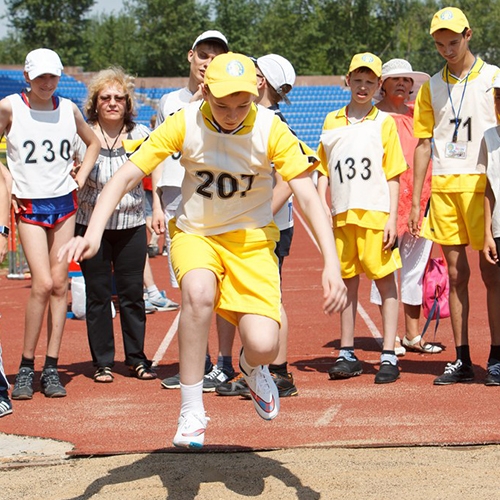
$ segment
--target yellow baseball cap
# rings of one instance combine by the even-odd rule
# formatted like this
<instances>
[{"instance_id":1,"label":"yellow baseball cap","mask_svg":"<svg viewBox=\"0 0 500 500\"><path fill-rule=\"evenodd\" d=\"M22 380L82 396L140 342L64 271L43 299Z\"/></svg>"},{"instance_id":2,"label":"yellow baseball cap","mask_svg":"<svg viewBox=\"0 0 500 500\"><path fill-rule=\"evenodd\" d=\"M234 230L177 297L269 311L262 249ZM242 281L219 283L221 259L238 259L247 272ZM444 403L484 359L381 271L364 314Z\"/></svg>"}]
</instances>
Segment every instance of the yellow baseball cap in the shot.
<instances>
[{"instance_id":1,"label":"yellow baseball cap","mask_svg":"<svg viewBox=\"0 0 500 500\"><path fill-rule=\"evenodd\" d=\"M229 52L217 56L211 61L205 73L204 82L209 88L214 97L219 98L238 92L247 92L258 97L256 71L254 62L248 57L241 54Z\"/></svg>"},{"instance_id":2,"label":"yellow baseball cap","mask_svg":"<svg viewBox=\"0 0 500 500\"><path fill-rule=\"evenodd\" d=\"M469 23L464 13L460 9L453 7L445 7L436 13L431 21L430 32L431 35L438 30L443 29L447 29L457 33L462 33L466 28L470 28Z\"/></svg>"},{"instance_id":3,"label":"yellow baseball cap","mask_svg":"<svg viewBox=\"0 0 500 500\"><path fill-rule=\"evenodd\" d=\"M381 77L382 71L382 62L380 58L373 54L368 52L355 54L352 59L350 64L348 74L355 70L364 67L368 68L374 72L377 77Z\"/></svg>"}]
</instances>

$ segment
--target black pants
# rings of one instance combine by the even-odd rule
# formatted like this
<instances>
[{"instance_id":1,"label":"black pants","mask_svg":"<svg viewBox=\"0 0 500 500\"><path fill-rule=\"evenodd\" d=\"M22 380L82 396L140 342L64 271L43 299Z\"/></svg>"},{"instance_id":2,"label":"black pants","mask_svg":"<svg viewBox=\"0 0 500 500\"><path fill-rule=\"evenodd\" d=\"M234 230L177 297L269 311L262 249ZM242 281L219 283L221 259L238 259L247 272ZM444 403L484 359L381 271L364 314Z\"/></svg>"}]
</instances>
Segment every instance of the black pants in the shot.
<instances>
[{"instance_id":1,"label":"black pants","mask_svg":"<svg viewBox=\"0 0 500 500\"><path fill-rule=\"evenodd\" d=\"M114 366L115 348L111 306L112 294L112 279L114 275L119 304L119 311L125 355L125 363L131 367L147 359L144 353L145 326L146 322L143 294L143 278L146 255L146 225L124 230L105 230L99 250L93 258L82 261L81 266L86 286L86 319L88 338L93 362L96 367ZM75 233L82 236L88 227L77 224Z\"/></svg>"}]
</instances>

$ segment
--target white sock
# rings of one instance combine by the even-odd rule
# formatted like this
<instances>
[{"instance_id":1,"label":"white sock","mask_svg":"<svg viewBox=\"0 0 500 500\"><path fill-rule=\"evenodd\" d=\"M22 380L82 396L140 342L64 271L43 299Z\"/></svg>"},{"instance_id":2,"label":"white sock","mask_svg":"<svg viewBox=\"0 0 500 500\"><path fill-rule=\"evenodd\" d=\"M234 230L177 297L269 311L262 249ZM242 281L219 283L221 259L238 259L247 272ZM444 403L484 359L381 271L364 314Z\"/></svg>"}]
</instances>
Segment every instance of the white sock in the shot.
<instances>
[{"instance_id":1,"label":"white sock","mask_svg":"<svg viewBox=\"0 0 500 500\"><path fill-rule=\"evenodd\" d=\"M181 399L181 409L180 413L183 414L189 412L198 413L204 415L205 413L203 402L203 379L200 382L193 385L187 385L180 383Z\"/></svg>"},{"instance_id":2,"label":"white sock","mask_svg":"<svg viewBox=\"0 0 500 500\"><path fill-rule=\"evenodd\" d=\"M153 300L162 298L162 296L158 289L156 285L152 285L146 288L147 294L149 299L153 299Z\"/></svg>"},{"instance_id":3,"label":"white sock","mask_svg":"<svg viewBox=\"0 0 500 500\"><path fill-rule=\"evenodd\" d=\"M251 373L256 367L254 366L249 365L246 360L244 354L244 350L242 350L240 356L240 366L245 375L250 375Z\"/></svg>"}]
</instances>

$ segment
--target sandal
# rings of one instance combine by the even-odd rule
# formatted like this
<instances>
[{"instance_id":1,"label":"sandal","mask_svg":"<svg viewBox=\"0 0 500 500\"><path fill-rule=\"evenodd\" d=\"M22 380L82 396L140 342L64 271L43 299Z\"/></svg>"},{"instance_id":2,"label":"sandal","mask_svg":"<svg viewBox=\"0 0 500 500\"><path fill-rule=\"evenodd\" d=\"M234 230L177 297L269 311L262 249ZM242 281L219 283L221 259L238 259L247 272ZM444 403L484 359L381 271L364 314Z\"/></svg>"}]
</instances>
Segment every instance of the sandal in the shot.
<instances>
[{"instance_id":1,"label":"sandal","mask_svg":"<svg viewBox=\"0 0 500 500\"><path fill-rule=\"evenodd\" d=\"M396 337L396 343L399 343L400 345L399 346L395 346L395 355L398 356L403 356L406 354L406 350L405 347L401 345L401 339L397 336Z\"/></svg>"},{"instance_id":2,"label":"sandal","mask_svg":"<svg viewBox=\"0 0 500 500\"><path fill-rule=\"evenodd\" d=\"M415 339L409 340L405 335L402 340L402 345L406 347L407 350L417 352L427 353L432 354L436 354L442 352L443 349L440 346L424 342L424 344L421 343L422 339L421 335L419 335L414 338Z\"/></svg>"},{"instance_id":3,"label":"sandal","mask_svg":"<svg viewBox=\"0 0 500 500\"><path fill-rule=\"evenodd\" d=\"M112 383L114 379L112 372L110 367L98 367L93 377L94 382L99 383Z\"/></svg>"},{"instance_id":4,"label":"sandal","mask_svg":"<svg viewBox=\"0 0 500 500\"><path fill-rule=\"evenodd\" d=\"M138 363L132 367L129 367L131 376L133 376L141 380L152 380L157 378L156 372L152 370L148 362L143 361Z\"/></svg>"}]
</instances>

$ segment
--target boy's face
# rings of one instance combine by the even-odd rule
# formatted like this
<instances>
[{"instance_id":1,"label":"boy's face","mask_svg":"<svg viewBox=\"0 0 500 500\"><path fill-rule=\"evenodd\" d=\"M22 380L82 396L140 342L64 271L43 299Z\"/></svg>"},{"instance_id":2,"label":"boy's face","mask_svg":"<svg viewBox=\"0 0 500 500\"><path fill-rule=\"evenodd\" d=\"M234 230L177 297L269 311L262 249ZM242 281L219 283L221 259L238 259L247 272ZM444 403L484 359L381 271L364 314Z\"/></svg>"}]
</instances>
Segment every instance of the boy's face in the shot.
<instances>
[{"instance_id":1,"label":"boy's face","mask_svg":"<svg viewBox=\"0 0 500 500\"><path fill-rule=\"evenodd\" d=\"M374 72L367 68L361 68L353 71L347 76L347 83L351 90L352 99L359 104L364 104L371 101L375 93L378 89L380 85L380 78L376 76Z\"/></svg>"},{"instance_id":2,"label":"boy's face","mask_svg":"<svg viewBox=\"0 0 500 500\"><path fill-rule=\"evenodd\" d=\"M463 60L468 50L469 45L469 41L472 35L472 31L469 29L466 31L465 36L461 33L456 33L447 29L439 30L433 33L433 36L436 48L439 54L450 64L456 64Z\"/></svg>"},{"instance_id":3,"label":"boy's face","mask_svg":"<svg viewBox=\"0 0 500 500\"><path fill-rule=\"evenodd\" d=\"M203 83L206 69L212 60L218 55L226 52L221 44L214 43L209 41L210 42L202 42L197 45L194 50L190 50L188 54L188 60L190 63L190 75L196 80L197 84Z\"/></svg>"},{"instance_id":4,"label":"boy's face","mask_svg":"<svg viewBox=\"0 0 500 500\"><path fill-rule=\"evenodd\" d=\"M228 133L233 131L244 121L248 114L254 101L255 96L247 92L239 92L219 98L214 97L205 85L203 89L203 96L210 106L214 120L221 128L223 132Z\"/></svg>"}]
</instances>

